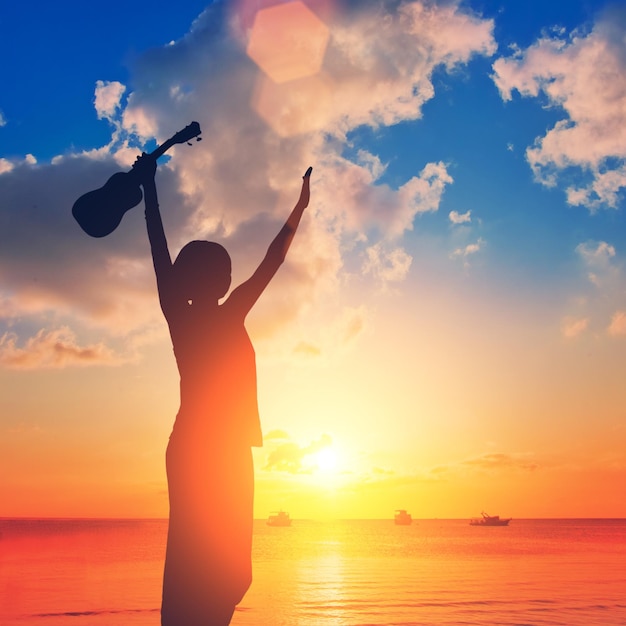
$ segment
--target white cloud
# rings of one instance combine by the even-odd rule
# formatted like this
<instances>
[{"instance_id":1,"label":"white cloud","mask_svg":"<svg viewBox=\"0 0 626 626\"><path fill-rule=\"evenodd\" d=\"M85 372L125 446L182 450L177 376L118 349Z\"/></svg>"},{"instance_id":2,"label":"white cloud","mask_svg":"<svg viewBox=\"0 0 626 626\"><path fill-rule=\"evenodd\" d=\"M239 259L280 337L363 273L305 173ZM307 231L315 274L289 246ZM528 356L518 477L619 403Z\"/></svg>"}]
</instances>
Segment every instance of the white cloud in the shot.
<instances>
[{"instance_id":1,"label":"white cloud","mask_svg":"<svg viewBox=\"0 0 626 626\"><path fill-rule=\"evenodd\" d=\"M360 161L363 165L355 163L337 155L328 155L324 166L323 179L320 184L318 205L326 218L335 220L342 215L342 227L346 233L363 234L377 230L380 237L393 239L412 229L414 219L418 214L437 210L446 186L453 182L443 163L429 163L421 171L396 190L376 179L383 169L372 154L370 160L365 160L365 154L363 150L360 154Z\"/></svg>"},{"instance_id":2,"label":"white cloud","mask_svg":"<svg viewBox=\"0 0 626 626\"><path fill-rule=\"evenodd\" d=\"M504 100L510 100L514 89L527 98L543 95L551 106L561 108L566 116L543 136L536 139L535 144L527 149L527 158L537 180L548 186L557 184L565 170L576 168L591 181L585 184L569 186L566 190L568 204L585 206L592 210L602 207L617 207L621 192L626 186L626 109L623 104L626 100L626 41L623 36L626 25L626 11L614 10L606 13L589 33L575 31L567 38L559 34L543 37L524 51L518 50L510 57L497 59L493 65L495 82Z\"/></svg>"},{"instance_id":3,"label":"white cloud","mask_svg":"<svg viewBox=\"0 0 626 626\"><path fill-rule=\"evenodd\" d=\"M597 171L593 181L589 186L580 188L570 187L566 190L568 203L575 206L580 205L586 206L593 209L599 206L604 202L611 207L617 206L621 189L626 188L626 163L615 169L603 172Z\"/></svg>"},{"instance_id":4,"label":"white cloud","mask_svg":"<svg viewBox=\"0 0 626 626\"><path fill-rule=\"evenodd\" d=\"M378 156L370 153L365 150L360 149L357 156L359 164L365 167L369 172L372 180L378 180L387 168L386 164L383 164Z\"/></svg>"},{"instance_id":5,"label":"white cloud","mask_svg":"<svg viewBox=\"0 0 626 626\"><path fill-rule=\"evenodd\" d=\"M601 265L605 267L616 254L614 246L604 241L598 242L585 242L578 245L576 250L586 263L593 266Z\"/></svg>"},{"instance_id":6,"label":"white cloud","mask_svg":"<svg viewBox=\"0 0 626 626\"><path fill-rule=\"evenodd\" d=\"M130 106L124 110L122 124L123 128L128 132L135 133L144 138L149 138L158 134L158 124L155 118L146 110L142 108L132 108L132 93L129 99Z\"/></svg>"},{"instance_id":7,"label":"white cloud","mask_svg":"<svg viewBox=\"0 0 626 626\"><path fill-rule=\"evenodd\" d=\"M6 119L4 116L3 112L0 110L0 127L2 127L6 125L7 123Z\"/></svg>"},{"instance_id":8,"label":"white cloud","mask_svg":"<svg viewBox=\"0 0 626 626\"><path fill-rule=\"evenodd\" d=\"M471 222L471 211L468 210L466 213L461 214L456 211L451 211L449 214L449 219L451 223L455 224L462 224Z\"/></svg>"},{"instance_id":9,"label":"white cloud","mask_svg":"<svg viewBox=\"0 0 626 626\"><path fill-rule=\"evenodd\" d=\"M590 241L577 245L576 251L583 261L588 270L588 277L591 282L597 286L601 286L607 279L614 278L619 272L619 268L615 263L616 251L614 246L604 241L596 242Z\"/></svg>"},{"instance_id":10,"label":"white cloud","mask_svg":"<svg viewBox=\"0 0 626 626\"><path fill-rule=\"evenodd\" d=\"M330 302L329 294L337 292L346 258L352 254L351 275L360 276L364 267L382 281L398 281L405 276L411 261L400 240L420 213L437 210L445 187L453 182L443 163L420 164L421 171L396 189L379 181L385 167L377 155L361 150L355 162L345 158L346 133L364 124L373 127L421 117L421 104L434 96L432 72L440 66L452 71L475 55L494 53L493 22L480 19L457 6L412 2L382 6L377 2L364 2L328 17L331 37L319 76L285 83L294 121L316 118L306 132L281 134L254 110L253 94L263 74L245 55L246 33L232 20L227 23L225 3L212 3L181 40L142 54L131 69L132 94L120 82L99 80L95 92L95 113L112 124L111 143L84 153L59 155L49 164L0 161L0 238L0 282L5 324L20 316L35 320L51 314L72 328L105 330L113 336L139 332L161 323L141 207L129 211L114 234L97 241L82 233L70 215L73 202L86 191L99 188L115 172L128 167L142 147L135 137L163 141L194 119L201 123L204 141L192 147L180 145L170 149L171 161L158 167L159 200L173 256L191 238L214 238L225 244L233 256L235 280L246 278L254 269L297 198L302 174L308 165L314 165L311 205L288 257L256 313L257 326L265 335L297 318L299 311L315 302ZM327 105L315 108L307 96L310 85L327 85Z\"/></svg>"},{"instance_id":11,"label":"white cloud","mask_svg":"<svg viewBox=\"0 0 626 626\"><path fill-rule=\"evenodd\" d=\"M453 257L467 257L477 253L484 247L485 243L483 239L481 237L475 242L467 245L463 247L460 247L454 250L452 254Z\"/></svg>"},{"instance_id":12,"label":"white cloud","mask_svg":"<svg viewBox=\"0 0 626 626\"><path fill-rule=\"evenodd\" d=\"M362 2L362 8L339 15L336 22L331 25L331 39L326 54L326 70L334 82L333 111L329 126L339 133L363 124L372 125L391 125L402 121L421 117L421 105L434 96L434 90L430 77L434 67L443 63L449 70L467 61L475 54L494 54L495 45L492 35L493 23L463 12L453 4L443 6L422 2L390 3L385 12L381 11L378 3Z\"/></svg>"},{"instance_id":13,"label":"white cloud","mask_svg":"<svg viewBox=\"0 0 626 626\"><path fill-rule=\"evenodd\" d=\"M381 243L379 243L366 249L366 261L363 268L364 274L371 274L384 283L393 282L399 282L405 279L412 262L412 258L404 249L400 248L385 249Z\"/></svg>"},{"instance_id":14,"label":"white cloud","mask_svg":"<svg viewBox=\"0 0 626 626\"><path fill-rule=\"evenodd\" d=\"M481 252L486 244L485 240L479 237L475 242L464 245L458 246L449 256L450 259L462 261L463 268L466 270L470 269L472 257Z\"/></svg>"},{"instance_id":15,"label":"white cloud","mask_svg":"<svg viewBox=\"0 0 626 626\"><path fill-rule=\"evenodd\" d=\"M626 332L626 315L624 315L624 273L623 262L614 246L605 241L587 241L578 245L575 250L581 261L581 267L583 274L589 282L580 288L584 292L572 301L575 311L563 320L562 331L565 336L574 337L584 330L593 327L596 338L605 332L610 336L618 336ZM607 319L612 320L607 326Z\"/></svg>"},{"instance_id":16,"label":"white cloud","mask_svg":"<svg viewBox=\"0 0 626 626\"><path fill-rule=\"evenodd\" d=\"M122 106L121 99L126 90L126 86L117 81L106 81L98 80L96 83L94 105L97 113L98 119L112 119Z\"/></svg>"},{"instance_id":17,"label":"white cloud","mask_svg":"<svg viewBox=\"0 0 626 626\"><path fill-rule=\"evenodd\" d=\"M588 271L587 276L591 283L599 287L603 286L606 282L614 282L618 279L619 269L613 262L616 255L615 247L603 241L598 242L592 241L579 244L576 248L576 251L582 260Z\"/></svg>"}]
</instances>

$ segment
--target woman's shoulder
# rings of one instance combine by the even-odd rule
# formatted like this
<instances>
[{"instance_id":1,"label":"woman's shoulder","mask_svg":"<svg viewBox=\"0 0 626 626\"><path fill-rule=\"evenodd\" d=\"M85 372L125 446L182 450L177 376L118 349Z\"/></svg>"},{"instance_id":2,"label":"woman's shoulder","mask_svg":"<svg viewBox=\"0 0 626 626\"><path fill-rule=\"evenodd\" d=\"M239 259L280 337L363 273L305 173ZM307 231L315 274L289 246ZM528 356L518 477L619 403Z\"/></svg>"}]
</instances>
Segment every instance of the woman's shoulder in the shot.
<instances>
[{"instance_id":1,"label":"woman's shoulder","mask_svg":"<svg viewBox=\"0 0 626 626\"><path fill-rule=\"evenodd\" d=\"M225 332L244 326L244 316L239 315L237 308L229 305L228 300L214 307L205 307L195 306L191 303L185 302L176 304L168 308L165 316L170 327L194 329L221 329Z\"/></svg>"}]
</instances>

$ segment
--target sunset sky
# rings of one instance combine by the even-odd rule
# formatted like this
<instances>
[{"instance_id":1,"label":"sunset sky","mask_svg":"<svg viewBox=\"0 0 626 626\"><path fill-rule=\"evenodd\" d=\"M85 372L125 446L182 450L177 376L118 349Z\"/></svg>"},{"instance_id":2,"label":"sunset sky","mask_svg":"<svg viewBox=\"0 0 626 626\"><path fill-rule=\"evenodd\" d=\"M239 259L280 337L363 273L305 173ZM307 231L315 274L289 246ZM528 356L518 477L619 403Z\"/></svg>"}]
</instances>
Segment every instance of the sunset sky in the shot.
<instances>
[{"instance_id":1,"label":"sunset sky","mask_svg":"<svg viewBox=\"0 0 626 626\"><path fill-rule=\"evenodd\" d=\"M312 164L311 202L285 264L247 320L256 352L265 447L255 450L257 518L283 508L295 518L386 518L402 507L417 517L466 518L486 512L515 517L626 517L626 11L623 4L588 0L373 1L367 0L112 2L105 6L74 2L5 3L0 10L0 403L0 516L161 517L168 515L164 455L178 403L178 376L153 277L142 206L127 213L117 231L99 240L83 234L70 213L75 200L193 121L201 123L203 142L173 147L156 172L160 206L173 255L190 239L212 239L224 244L233 258L234 285L250 276L297 199L302 173Z\"/></svg>"}]
</instances>

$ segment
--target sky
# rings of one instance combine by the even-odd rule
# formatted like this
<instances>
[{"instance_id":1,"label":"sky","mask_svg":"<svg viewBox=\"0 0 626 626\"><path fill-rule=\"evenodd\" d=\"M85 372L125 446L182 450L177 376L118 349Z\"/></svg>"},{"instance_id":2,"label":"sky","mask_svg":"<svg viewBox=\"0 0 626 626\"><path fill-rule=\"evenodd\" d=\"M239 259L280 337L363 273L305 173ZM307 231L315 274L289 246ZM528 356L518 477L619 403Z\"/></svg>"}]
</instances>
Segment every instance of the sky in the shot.
<instances>
[{"instance_id":1,"label":"sky","mask_svg":"<svg viewBox=\"0 0 626 626\"><path fill-rule=\"evenodd\" d=\"M200 123L203 141L173 146L160 160L157 175L160 206L172 254L193 238L220 241L232 254L234 286L251 275L297 199L302 173L312 164L311 201L285 263L246 323L257 354L260 408L265 444L255 451L255 517L283 508L295 518L390 518L401 507L417 518L470 518L485 511L509 517L626 517L626 367L626 11L623 5L599 0L537 1L254 0L122 3L114 0L104 8L87 3L4 3L0 13L0 239L0 516L166 517L168 504L163 454L178 406L178 373L158 301L141 205L127 212L115 232L98 240L85 235L71 216L73 202L192 122Z\"/></svg>"}]
</instances>

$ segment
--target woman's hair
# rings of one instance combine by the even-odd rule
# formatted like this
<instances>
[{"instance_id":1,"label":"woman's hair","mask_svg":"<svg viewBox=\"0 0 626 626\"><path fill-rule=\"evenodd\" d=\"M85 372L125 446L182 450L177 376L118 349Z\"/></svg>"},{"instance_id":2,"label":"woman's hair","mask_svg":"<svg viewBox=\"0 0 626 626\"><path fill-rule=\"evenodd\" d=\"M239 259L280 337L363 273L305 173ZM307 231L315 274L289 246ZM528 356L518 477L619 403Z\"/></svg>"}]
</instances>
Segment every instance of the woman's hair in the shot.
<instances>
[{"instance_id":1,"label":"woman's hair","mask_svg":"<svg viewBox=\"0 0 626 626\"><path fill-rule=\"evenodd\" d=\"M208 296L220 299L227 293L231 282L231 258L224 247L215 242L196 240L188 243L180 251L173 265L178 284L183 291L185 299L192 300L198 296Z\"/></svg>"}]
</instances>

